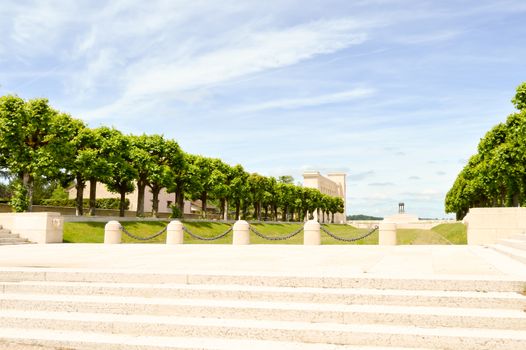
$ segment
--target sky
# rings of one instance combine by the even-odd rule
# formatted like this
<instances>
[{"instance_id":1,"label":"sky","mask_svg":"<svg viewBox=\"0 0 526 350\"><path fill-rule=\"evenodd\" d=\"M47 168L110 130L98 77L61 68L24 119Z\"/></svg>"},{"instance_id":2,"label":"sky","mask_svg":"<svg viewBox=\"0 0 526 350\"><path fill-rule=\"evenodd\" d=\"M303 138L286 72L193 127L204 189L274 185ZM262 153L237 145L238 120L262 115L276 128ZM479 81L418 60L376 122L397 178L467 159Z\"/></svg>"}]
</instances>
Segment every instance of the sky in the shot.
<instances>
[{"instance_id":1,"label":"sky","mask_svg":"<svg viewBox=\"0 0 526 350\"><path fill-rule=\"evenodd\" d=\"M231 165L240 164L248 171L268 176L291 175L300 183L303 171L347 172L347 214L390 215L396 213L399 202L405 202L406 212L428 218L450 217L444 211L444 197L484 134L514 111L511 101L517 86L526 79L526 0L457 0L453 1L397 0L300 0L232 1L228 0L54 1L2 1L0 8L0 95L15 94L25 99L47 97L53 107L83 120L91 127L112 126L128 134L162 134L177 141L185 152L220 158Z\"/></svg>"}]
</instances>

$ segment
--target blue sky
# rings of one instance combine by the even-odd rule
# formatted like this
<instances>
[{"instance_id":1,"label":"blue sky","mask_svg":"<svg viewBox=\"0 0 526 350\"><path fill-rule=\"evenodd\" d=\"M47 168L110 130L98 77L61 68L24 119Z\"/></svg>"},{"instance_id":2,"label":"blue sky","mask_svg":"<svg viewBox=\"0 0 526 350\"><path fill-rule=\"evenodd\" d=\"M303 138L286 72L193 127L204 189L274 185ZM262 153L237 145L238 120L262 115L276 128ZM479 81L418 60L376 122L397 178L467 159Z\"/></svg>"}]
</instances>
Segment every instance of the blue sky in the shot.
<instances>
[{"instance_id":1,"label":"blue sky","mask_svg":"<svg viewBox=\"0 0 526 350\"><path fill-rule=\"evenodd\" d=\"M296 1L276 0L258 1L7 1L0 8L0 95L16 94L24 98L47 97L54 107L86 121L90 126L109 125L128 133L160 133L177 140L185 151L223 159L230 164L240 163L249 171L271 176L292 175L299 182L304 170L345 171L348 175L348 212L355 214L388 215L395 212L399 201L405 201L407 211L423 217L444 217L444 197L484 133L514 110L510 101L517 85L526 80L526 0L422 1L396 0Z\"/></svg>"}]
</instances>

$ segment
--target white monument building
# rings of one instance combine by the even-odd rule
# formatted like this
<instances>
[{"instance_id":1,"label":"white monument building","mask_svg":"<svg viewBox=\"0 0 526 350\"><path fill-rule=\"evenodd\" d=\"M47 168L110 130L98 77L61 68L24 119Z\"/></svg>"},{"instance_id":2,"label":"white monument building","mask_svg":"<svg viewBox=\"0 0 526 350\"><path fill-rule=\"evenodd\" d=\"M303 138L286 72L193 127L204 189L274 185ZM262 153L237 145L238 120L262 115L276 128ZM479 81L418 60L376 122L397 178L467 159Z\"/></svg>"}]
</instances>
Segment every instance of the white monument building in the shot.
<instances>
[{"instance_id":1,"label":"white monument building","mask_svg":"<svg viewBox=\"0 0 526 350\"><path fill-rule=\"evenodd\" d=\"M347 208L346 203L346 173L330 173L323 177L318 171L310 171L308 172L304 172L303 177L304 177L303 186L305 187L318 189L321 193L335 197L343 198L344 208L344 212L335 214L334 219L334 223L346 223L346 217ZM323 218L317 218L314 212L315 219L321 220Z\"/></svg>"}]
</instances>

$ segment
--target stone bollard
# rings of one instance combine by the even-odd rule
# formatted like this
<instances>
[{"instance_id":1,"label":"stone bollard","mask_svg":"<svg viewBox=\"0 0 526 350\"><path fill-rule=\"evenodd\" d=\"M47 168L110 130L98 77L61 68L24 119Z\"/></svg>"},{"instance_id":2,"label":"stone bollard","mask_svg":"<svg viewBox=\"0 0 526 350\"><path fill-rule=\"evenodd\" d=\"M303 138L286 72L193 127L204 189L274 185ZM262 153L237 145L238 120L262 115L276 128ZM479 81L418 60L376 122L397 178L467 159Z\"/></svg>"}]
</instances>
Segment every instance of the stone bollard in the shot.
<instances>
[{"instance_id":1,"label":"stone bollard","mask_svg":"<svg viewBox=\"0 0 526 350\"><path fill-rule=\"evenodd\" d=\"M397 245L396 223L380 223L379 228L379 245Z\"/></svg>"},{"instance_id":2,"label":"stone bollard","mask_svg":"<svg viewBox=\"0 0 526 350\"><path fill-rule=\"evenodd\" d=\"M166 244L183 244L183 225L180 221L176 220L175 220L173 221L172 221L168 224L167 229Z\"/></svg>"},{"instance_id":3,"label":"stone bollard","mask_svg":"<svg viewBox=\"0 0 526 350\"><path fill-rule=\"evenodd\" d=\"M121 234L122 236L121 228L121 224L117 221L110 221L105 225L104 238L104 244L120 244L121 242Z\"/></svg>"},{"instance_id":4,"label":"stone bollard","mask_svg":"<svg viewBox=\"0 0 526 350\"><path fill-rule=\"evenodd\" d=\"M246 245L250 244L249 223L244 220L237 220L233 226L233 245Z\"/></svg>"},{"instance_id":5,"label":"stone bollard","mask_svg":"<svg viewBox=\"0 0 526 350\"><path fill-rule=\"evenodd\" d=\"M304 228L304 245L319 245L321 244L321 240L320 225L316 220L310 220L305 223Z\"/></svg>"}]
</instances>

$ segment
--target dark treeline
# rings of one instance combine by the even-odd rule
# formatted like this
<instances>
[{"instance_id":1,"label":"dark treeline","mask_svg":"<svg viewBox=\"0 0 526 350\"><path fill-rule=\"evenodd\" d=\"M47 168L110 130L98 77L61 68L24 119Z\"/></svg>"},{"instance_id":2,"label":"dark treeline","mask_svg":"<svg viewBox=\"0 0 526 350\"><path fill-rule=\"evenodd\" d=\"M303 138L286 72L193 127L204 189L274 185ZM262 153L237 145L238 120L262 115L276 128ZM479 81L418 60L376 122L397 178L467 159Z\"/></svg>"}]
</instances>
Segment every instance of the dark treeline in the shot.
<instances>
[{"instance_id":1,"label":"dark treeline","mask_svg":"<svg viewBox=\"0 0 526 350\"><path fill-rule=\"evenodd\" d=\"M499 207L522 206L526 205L526 82L517 87L517 92L512 101L518 111L508 116L505 123L501 123L492 128L480 141L477 153L470 158L467 164L459 174L445 199L445 208L447 213L456 213L457 219L462 219L472 207Z\"/></svg>"},{"instance_id":2,"label":"dark treeline","mask_svg":"<svg viewBox=\"0 0 526 350\"><path fill-rule=\"evenodd\" d=\"M36 194L36 183L59 183L64 187L74 184L76 188L76 215L96 214L96 183L103 183L120 197L120 216L124 215L126 194L138 189L138 203L137 216L144 216L144 195L147 188L153 193L153 217L158 215L158 195L163 188L174 195L174 212L183 213L184 200L201 200L203 207L202 213L206 217L207 203L212 201L218 205L223 218L251 218L260 220L264 217L276 220L295 220L300 221L317 210L322 215L333 215L343 211L343 199L323 195L317 190L294 185L291 176L276 178L246 172L241 165L230 166L219 159L190 154L183 151L176 142L161 135L126 135L116 129L107 127L89 128L84 122L51 108L47 99L34 99L26 101L15 95L0 96L0 166L3 177L12 178L10 203L16 211L30 211ZM89 183L90 190L88 206L85 209L84 190Z\"/></svg>"}]
</instances>

